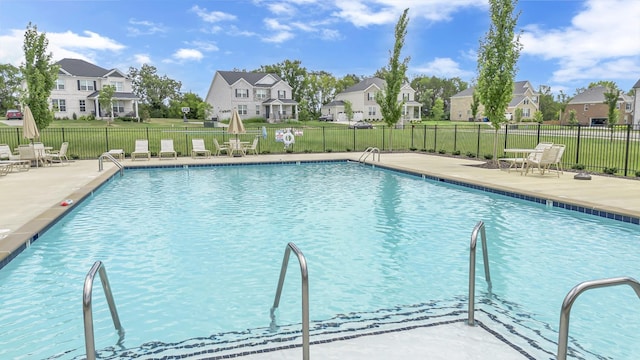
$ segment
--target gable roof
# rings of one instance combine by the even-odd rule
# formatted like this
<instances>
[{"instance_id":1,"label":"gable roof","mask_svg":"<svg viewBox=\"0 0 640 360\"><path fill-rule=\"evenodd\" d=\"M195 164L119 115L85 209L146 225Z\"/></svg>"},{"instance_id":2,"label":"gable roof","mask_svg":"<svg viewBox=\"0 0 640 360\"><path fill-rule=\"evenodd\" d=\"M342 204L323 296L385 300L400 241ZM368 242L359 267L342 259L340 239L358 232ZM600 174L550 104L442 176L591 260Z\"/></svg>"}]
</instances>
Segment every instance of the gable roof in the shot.
<instances>
[{"instance_id":1,"label":"gable roof","mask_svg":"<svg viewBox=\"0 0 640 360\"><path fill-rule=\"evenodd\" d=\"M568 104L603 103L605 100L604 94L607 90L607 88L603 86L594 86L596 87L590 88L579 94L569 101Z\"/></svg>"},{"instance_id":2,"label":"gable roof","mask_svg":"<svg viewBox=\"0 0 640 360\"><path fill-rule=\"evenodd\" d=\"M75 59L65 58L55 63L60 66L60 73L76 76L85 77L103 77L111 71L80 59Z\"/></svg>"},{"instance_id":3,"label":"gable roof","mask_svg":"<svg viewBox=\"0 0 640 360\"><path fill-rule=\"evenodd\" d=\"M275 80L275 82L281 81L281 79L278 75L269 73L249 72L223 71L217 71L221 76L227 83L227 84L231 85L242 79L244 80L253 86L270 86L265 84L258 84L261 80L268 76L272 76Z\"/></svg>"},{"instance_id":4,"label":"gable roof","mask_svg":"<svg viewBox=\"0 0 640 360\"><path fill-rule=\"evenodd\" d=\"M386 87L386 81L382 79L375 77L371 77L373 78L368 78L361 81L357 84L350 87L344 90L343 93L363 91L370 87L371 85L375 85L379 88L382 89Z\"/></svg>"},{"instance_id":5,"label":"gable roof","mask_svg":"<svg viewBox=\"0 0 640 360\"><path fill-rule=\"evenodd\" d=\"M639 88L640 88L640 78L633 86L634 89Z\"/></svg>"},{"instance_id":6,"label":"gable roof","mask_svg":"<svg viewBox=\"0 0 640 360\"><path fill-rule=\"evenodd\" d=\"M513 96L521 95L525 94L527 89L531 89L531 90L535 96L537 93L531 86L530 81L516 81L514 83ZM461 97L472 96L475 89L475 87L470 87L450 97Z\"/></svg>"}]
</instances>

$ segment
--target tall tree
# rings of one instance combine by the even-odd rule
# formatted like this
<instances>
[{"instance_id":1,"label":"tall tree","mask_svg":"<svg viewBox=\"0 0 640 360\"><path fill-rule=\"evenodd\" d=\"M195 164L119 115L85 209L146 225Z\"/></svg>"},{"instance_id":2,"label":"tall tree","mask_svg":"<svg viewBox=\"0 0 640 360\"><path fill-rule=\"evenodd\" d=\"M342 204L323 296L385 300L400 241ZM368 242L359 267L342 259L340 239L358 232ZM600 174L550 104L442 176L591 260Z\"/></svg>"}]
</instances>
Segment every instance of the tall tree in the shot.
<instances>
[{"instance_id":1,"label":"tall tree","mask_svg":"<svg viewBox=\"0 0 640 360\"><path fill-rule=\"evenodd\" d=\"M348 74L341 78L342 79L337 80L336 89L336 93L339 93L363 80L363 77L355 75L356 74Z\"/></svg>"},{"instance_id":2,"label":"tall tree","mask_svg":"<svg viewBox=\"0 0 640 360\"><path fill-rule=\"evenodd\" d=\"M450 104L448 99L452 96L468 88L468 84L457 77L451 78L439 78L435 76L428 77L426 76L419 76L413 78L411 81L411 86L416 92L416 101L421 102L424 111L430 113L432 107L434 106L436 99L441 98L443 101L445 115L449 114L450 110Z\"/></svg>"},{"instance_id":3,"label":"tall tree","mask_svg":"<svg viewBox=\"0 0 640 360\"><path fill-rule=\"evenodd\" d=\"M431 111L431 116L432 120L437 121L439 121L443 119L445 113L444 108L444 101L439 98L435 100L435 101Z\"/></svg>"},{"instance_id":4,"label":"tall tree","mask_svg":"<svg viewBox=\"0 0 640 360\"><path fill-rule=\"evenodd\" d=\"M166 110L169 100L178 98L180 94L181 82L169 78L165 75L161 76L157 75L157 70L154 66L143 64L140 70L134 67L129 68L128 76L132 79L133 92L139 97L143 103L148 105L152 112L160 110Z\"/></svg>"},{"instance_id":5,"label":"tall tree","mask_svg":"<svg viewBox=\"0 0 640 360\"><path fill-rule=\"evenodd\" d=\"M619 98L620 94L620 90L613 84L608 84L607 89L604 93L604 99L605 97L604 103L606 103L608 107L608 119L607 123L609 127L613 130L614 125L618 122L618 113L616 108Z\"/></svg>"},{"instance_id":6,"label":"tall tree","mask_svg":"<svg viewBox=\"0 0 640 360\"><path fill-rule=\"evenodd\" d=\"M470 106L471 114L474 122L477 118L478 110L480 103L479 97L477 91L474 90L472 94L472 102Z\"/></svg>"},{"instance_id":7,"label":"tall tree","mask_svg":"<svg viewBox=\"0 0 640 360\"><path fill-rule=\"evenodd\" d=\"M19 68L9 64L0 64L0 112L4 113L7 109L16 108L19 103L19 92L22 79Z\"/></svg>"},{"instance_id":8,"label":"tall tree","mask_svg":"<svg viewBox=\"0 0 640 360\"><path fill-rule=\"evenodd\" d=\"M571 99L571 97L570 97L561 90L560 90L558 95L556 97L556 102L558 105L559 116L560 124L563 125L564 118L564 114L566 107Z\"/></svg>"},{"instance_id":9,"label":"tall tree","mask_svg":"<svg viewBox=\"0 0 640 360\"><path fill-rule=\"evenodd\" d=\"M189 107L189 112L185 115L189 119L206 119L207 114L211 111L211 105L207 103L198 95L191 92L179 96L176 98L171 100L170 103L169 116L173 118L179 118L183 116L182 109L184 107Z\"/></svg>"},{"instance_id":10,"label":"tall tree","mask_svg":"<svg viewBox=\"0 0 640 360\"><path fill-rule=\"evenodd\" d=\"M110 125L114 118L113 109L113 98L115 91L115 87L108 85L104 85L99 93L98 99L101 109L100 114L101 116L108 115L108 125Z\"/></svg>"},{"instance_id":11,"label":"tall tree","mask_svg":"<svg viewBox=\"0 0 640 360\"><path fill-rule=\"evenodd\" d=\"M350 123L353 118L353 109L351 101L347 100L345 100L344 103L344 110L349 123L350 125Z\"/></svg>"},{"instance_id":12,"label":"tall tree","mask_svg":"<svg viewBox=\"0 0 640 360\"><path fill-rule=\"evenodd\" d=\"M517 72L516 64L522 48L520 41L520 36L514 33L517 23L518 15L513 15L517 0L489 0L491 19L490 27L483 40L481 40L478 55L478 80L477 89L481 102L484 106L484 112L495 129L493 159L497 159L498 131L502 123L506 122L505 111L512 97L514 78Z\"/></svg>"},{"instance_id":13,"label":"tall tree","mask_svg":"<svg viewBox=\"0 0 640 360\"><path fill-rule=\"evenodd\" d=\"M547 86L540 85L539 90L539 96L538 100L539 110L542 114L544 120L556 120L556 114L558 113L559 105L554 100L553 94L551 92L551 87Z\"/></svg>"},{"instance_id":14,"label":"tall tree","mask_svg":"<svg viewBox=\"0 0 640 360\"><path fill-rule=\"evenodd\" d=\"M45 33L38 33L37 26L33 25L29 23L25 32L23 48L25 57L25 62L20 66L20 70L24 77L27 87L27 92L23 100L24 103L29 106L34 117L38 128L43 129L47 127L53 119L54 115L49 106L48 100L54 85L57 78L58 68L52 61L52 53L47 53L48 42Z\"/></svg>"},{"instance_id":15,"label":"tall tree","mask_svg":"<svg viewBox=\"0 0 640 360\"><path fill-rule=\"evenodd\" d=\"M389 150L392 151L392 139L393 129L401 117L404 101L398 103L398 97L403 83L410 58L407 57L400 61L400 57L407 31L408 20L408 7L400 17L395 27L395 42L393 50L390 54L389 64L386 68L387 72L385 75L386 87L381 91L376 93L375 99L380 107L383 119L390 128L389 135Z\"/></svg>"}]
</instances>

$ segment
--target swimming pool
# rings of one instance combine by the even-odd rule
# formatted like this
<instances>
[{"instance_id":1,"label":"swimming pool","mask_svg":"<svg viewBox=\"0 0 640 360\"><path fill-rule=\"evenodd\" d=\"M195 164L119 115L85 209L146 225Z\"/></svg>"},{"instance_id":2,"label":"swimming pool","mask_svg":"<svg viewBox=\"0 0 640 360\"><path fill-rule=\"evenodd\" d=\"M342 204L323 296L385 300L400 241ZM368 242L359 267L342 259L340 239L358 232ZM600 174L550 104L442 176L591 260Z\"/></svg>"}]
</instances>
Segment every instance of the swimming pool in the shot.
<instances>
[{"instance_id":1,"label":"swimming pool","mask_svg":"<svg viewBox=\"0 0 640 360\"><path fill-rule=\"evenodd\" d=\"M96 259L105 262L123 325L127 333L124 346L138 353L164 346L174 348L212 338L224 338L228 347L236 331L239 338L254 336L267 326L285 244L293 240L305 254L309 263L312 321L339 329L339 324L364 320L375 322L409 313L439 315L431 309L437 308L450 318L463 319L460 310L466 296L469 233L478 220L486 222L495 298L477 297L484 302L477 307L488 315L477 314L477 320L517 326L522 348L532 353L530 341L553 353L560 305L567 291L582 280L623 275L637 277L636 260L637 226L597 218L382 170L350 164L275 165L129 171L124 178L114 178L0 271L0 323L10 331L0 335L0 358L80 358L84 351L80 294L85 274ZM572 310L571 335L577 339L582 358L596 358L595 353L616 358L628 358L637 351L638 318L627 310L637 305L632 292L616 288L581 297ZM296 324L301 320L298 272L289 271L279 311L279 324ZM94 313L97 348L108 354L116 339L100 288L94 290ZM609 309L602 304L620 304Z\"/></svg>"}]
</instances>

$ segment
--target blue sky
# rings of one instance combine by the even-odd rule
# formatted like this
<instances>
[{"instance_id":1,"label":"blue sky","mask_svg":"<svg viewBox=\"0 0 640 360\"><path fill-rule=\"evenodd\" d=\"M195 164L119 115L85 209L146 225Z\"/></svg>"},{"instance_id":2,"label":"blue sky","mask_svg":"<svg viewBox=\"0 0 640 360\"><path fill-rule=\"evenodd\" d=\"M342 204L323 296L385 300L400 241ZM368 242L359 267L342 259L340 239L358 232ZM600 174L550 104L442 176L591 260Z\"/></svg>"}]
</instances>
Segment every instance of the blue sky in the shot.
<instances>
[{"instance_id":1,"label":"blue sky","mask_svg":"<svg viewBox=\"0 0 640 360\"><path fill-rule=\"evenodd\" d=\"M155 66L159 74L180 81L184 92L192 91L204 98L216 70L253 69L287 60L299 60L308 71L326 71L338 77L350 74L369 76L386 64L394 41L394 27L403 10L408 7L410 19L403 57L410 56L408 76L459 77L471 83L476 75L477 48L489 27L488 0L158 0L0 0L0 63L20 64L23 60L22 42L26 26L30 21L46 34L55 60L67 57L83 59L108 69L116 68L126 73L131 66L139 68L145 63ZM547 84L555 94L561 90L570 95L593 81L606 80L615 81L622 90L628 91L640 78L640 0L519 0L517 10L521 12L518 25L524 47L518 64L519 70L516 80L529 80L535 88Z\"/></svg>"}]
</instances>

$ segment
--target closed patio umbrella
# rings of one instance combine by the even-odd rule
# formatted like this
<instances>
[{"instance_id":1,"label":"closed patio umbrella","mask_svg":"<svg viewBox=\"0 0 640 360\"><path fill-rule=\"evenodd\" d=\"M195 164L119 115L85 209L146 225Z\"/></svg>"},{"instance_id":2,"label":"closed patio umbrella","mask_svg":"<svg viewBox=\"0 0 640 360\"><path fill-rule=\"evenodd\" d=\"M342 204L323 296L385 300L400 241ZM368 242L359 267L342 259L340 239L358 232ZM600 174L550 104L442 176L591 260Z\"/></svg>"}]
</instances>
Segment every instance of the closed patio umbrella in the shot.
<instances>
[{"instance_id":1,"label":"closed patio umbrella","mask_svg":"<svg viewBox=\"0 0 640 360\"><path fill-rule=\"evenodd\" d=\"M234 109L232 115L227 131L227 133L236 135L236 140L234 146L230 146L232 154L236 150L240 150L240 145L238 141L238 134L245 134L246 130L241 119L237 109Z\"/></svg>"},{"instance_id":2,"label":"closed patio umbrella","mask_svg":"<svg viewBox=\"0 0 640 360\"><path fill-rule=\"evenodd\" d=\"M24 107L23 122L23 136L24 138L32 140L39 137L39 131L36 124L34 117L28 105Z\"/></svg>"}]
</instances>

